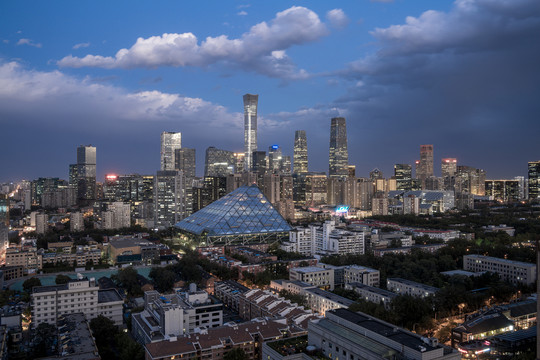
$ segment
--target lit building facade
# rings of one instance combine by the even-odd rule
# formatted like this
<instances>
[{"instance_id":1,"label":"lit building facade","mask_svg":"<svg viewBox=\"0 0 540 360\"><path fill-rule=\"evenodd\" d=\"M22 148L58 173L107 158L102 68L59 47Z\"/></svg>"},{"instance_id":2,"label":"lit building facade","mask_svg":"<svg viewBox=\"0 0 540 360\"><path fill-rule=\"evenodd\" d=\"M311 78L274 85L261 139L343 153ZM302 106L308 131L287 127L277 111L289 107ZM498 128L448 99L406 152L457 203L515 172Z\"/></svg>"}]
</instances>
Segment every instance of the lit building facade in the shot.
<instances>
[{"instance_id":1,"label":"lit building facade","mask_svg":"<svg viewBox=\"0 0 540 360\"><path fill-rule=\"evenodd\" d=\"M258 99L258 95L246 94L243 96L244 110L244 142L245 164L245 171L251 171L253 165L252 160L253 152L257 150L257 117Z\"/></svg>"},{"instance_id":2,"label":"lit building facade","mask_svg":"<svg viewBox=\"0 0 540 360\"><path fill-rule=\"evenodd\" d=\"M342 117L331 118L330 140L329 157L329 177L348 177L348 149L347 142L346 119Z\"/></svg>"},{"instance_id":3,"label":"lit building facade","mask_svg":"<svg viewBox=\"0 0 540 360\"><path fill-rule=\"evenodd\" d=\"M536 200L540 199L540 161L533 161L528 163L528 196L529 200Z\"/></svg>"},{"instance_id":4,"label":"lit building facade","mask_svg":"<svg viewBox=\"0 0 540 360\"><path fill-rule=\"evenodd\" d=\"M293 158L293 174L303 174L308 172L308 157L307 138L305 130L296 130L295 133L294 149Z\"/></svg>"},{"instance_id":5,"label":"lit building facade","mask_svg":"<svg viewBox=\"0 0 540 360\"><path fill-rule=\"evenodd\" d=\"M396 180L396 190L400 190L407 191L411 190L412 186L412 166L409 164L394 164L394 176Z\"/></svg>"},{"instance_id":6,"label":"lit building facade","mask_svg":"<svg viewBox=\"0 0 540 360\"><path fill-rule=\"evenodd\" d=\"M209 147L206 151L205 164L205 177L225 177L231 174L234 174L234 169L236 161L234 155L233 151L224 150L213 147Z\"/></svg>"},{"instance_id":7,"label":"lit building facade","mask_svg":"<svg viewBox=\"0 0 540 360\"><path fill-rule=\"evenodd\" d=\"M181 148L181 133L177 132L161 132L161 165L160 169L163 171L170 171L175 170L176 161L175 160L175 151Z\"/></svg>"},{"instance_id":8,"label":"lit building facade","mask_svg":"<svg viewBox=\"0 0 540 360\"><path fill-rule=\"evenodd\" d=\"M97 198L96 179L96 147L90 145L86 146L81 145L77 149L77 176L78 198L80 200L94 200Z\"/></svg>"},{"instance_id":9,"label":"lit building facade","mask_svg":"<svg viewBox=\"0 0 540 360\"><path fill-rule=\"evenodd\" d=\"M420 145L420 159L416 171L416 178L423 181L434 174L433 167L433 145Z\"/></svg>"},{"instance_id":10,"label":"lit building facade","mask_svg":"<svg viewBox=\"0 0 540 360\"><path fill-rule=\"evenodd\" d=\"M175 150L175 170L183 171L186 177L191 179L195 178L196 174L196 150L192 148L181 148Z\"/></svg>"}]
</instances>

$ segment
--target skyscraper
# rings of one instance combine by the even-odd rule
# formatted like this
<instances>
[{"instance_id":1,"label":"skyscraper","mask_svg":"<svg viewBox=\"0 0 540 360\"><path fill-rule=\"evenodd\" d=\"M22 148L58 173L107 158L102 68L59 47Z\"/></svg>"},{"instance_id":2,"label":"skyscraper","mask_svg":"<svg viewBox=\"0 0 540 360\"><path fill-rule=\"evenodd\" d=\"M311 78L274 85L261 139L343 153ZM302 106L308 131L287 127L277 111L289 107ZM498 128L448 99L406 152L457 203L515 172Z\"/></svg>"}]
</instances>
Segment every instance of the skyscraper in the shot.
<instances>
[{"instance_id":1,"label":"skyscraper","mask_svg":"<svg viewBox=\"0 0 540 360\"><path fill-rule=\"evenodd\" d=\"M181 133L177 132L161 132L161 171L170 171L175 170L176 161L175 160L175 150L181 148Z\"/></svg>"},{"instance_id":2,"label":"skyscraper","mask_svg":"<svg viewBox=\"0 0 540 360\"><path fill-rule=\"evenodd\" d=\"M441 164L441 170L442 176L443 178L455 176L455 175L457 171L457 159L455 158L443 158Z\"/></svg>"},{"instance_id":3,"label":"skyscraper","mask_svg":"<svg viewBox=\"0 0 540 360\"><path fill-rule=\"evenodd\" d=\"M394 175L396 179L396 189L404 191L410 191L412 187L412 166L409 164L394 164Z\"/></svg>"},{"instance_id":4,"label":"skyscraper","mask_svg":"<svg viewBox=\"0 0 540 360\"><path fill-rule=\"evenodd\" d=\"M206 151L205 166L205 177L226 177L226 176L234 173L234 168L236 160L232 151L224 150L213 147L209 147Z\"/></svg>"},{"instance_id":5,"label":"skyscraper","mask_svg":"<svg viewBox=\"0 0 540 360\"><path fill-rule=\"evenodd\" d=\"M278 145L273 145L269 147L268 154L268 169L270 173L272 173L277 174L281 172L282 161L283 159L282 152Z\"/></svg>"},{"instance_id":6,"label":"skyscraper","mask_svg":"<svg viewBox=\"0 0 540 360\"><path fill-rule=\"evenodd\" d=\"M528 196L529 200L536 200L540 199L540 161L533 161L528 163Z\"/></svg>"},{"instance_id":7,"label":"skyscraper","mask_svg":"<svg viewBox=\"0 0 540 360\"><path fill-rule=\"evenodd\" d=\"M302 174L308 172L308 158L307 139L305 130L296 130L295 133L294 149L293 158L293 174Z\"/></svg>"},{"instance_id":8,"label":"skyscraper","mask_svg":"<svg viewBox=\"0 0 540 360\"><path fill-rule=\"evenodd\" d=\"M344 117L331 118L330 140L329 159L329 177L348 177L348 153L347 142L346 121Z\"/></svg>"},{"instance_id":9,"label":"skyscraper","mask_svg":"<svg viewBox=\"0 0 540 360\"><path fill-rule=\"evenodd\" d=\"M244 139L245 165L245 171L251 171L253 162L252 161L253 152L257 150L257 115L258 99L258 95L246 94L243 96L244 110Z\"/></svg>"},{"instance_id":10,"label":"skyscraper","mask_svg":"<svg viewBox=\"0 0 540 360\"><path fill-rule=\"evenodd\" d=\"M416 174L416 178L423 180L433 175L433 145L420 145L420 159L417 165Z\"/></svg>"},{"instance_id":11,"label":"skyscraper","mask_svg":"<svg viewBox=\"0 0 540 360\"><path fill-rule=\"evenodd\" d=\"M196 153L195 149L189 148L181 148L175 150L175 170L183 171L186 177L191 179L195 178L196 172L195 174L196 168Z\"/></svg>"},{"instance_id":12,"label":"skyscraper","mask_svg":"<svg viewBox=\"0 0 540 360\"><path fill-rule=\"evenodd\" d=\"M158 171L155 180L154 188L155 224L158 228L167 228L174 225L177 222L190 215L192 210L192 206L191 197L187 197L187 193L192 191L191 186L186 183L186 179L182 171Z\"/></svg>"},{"instance_id":13,"label":"skyscraper","mask_svg":"<svg viewBox=\"0 0 540 360\"><path fill-rule=\"evenodd\" d=\"M96 147L90 145L86 146L81 145L77 149L77 176L78 200L96 200Z\"/></svg>"}]
</instances>

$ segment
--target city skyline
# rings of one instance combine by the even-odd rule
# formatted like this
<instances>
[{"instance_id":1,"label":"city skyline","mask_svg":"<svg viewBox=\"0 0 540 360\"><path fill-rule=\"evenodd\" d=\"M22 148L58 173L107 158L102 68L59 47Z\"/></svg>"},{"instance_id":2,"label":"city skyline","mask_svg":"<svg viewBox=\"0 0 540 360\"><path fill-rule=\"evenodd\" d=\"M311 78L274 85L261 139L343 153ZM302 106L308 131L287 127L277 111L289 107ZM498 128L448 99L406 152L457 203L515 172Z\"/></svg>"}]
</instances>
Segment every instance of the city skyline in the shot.
<instances>
[{"instance_id":1,"label":"city skyline","mask_svg":"<svg viewBox=\"0 0 540 360\"><path fill-rule=\"evenodd\" d=\"M127 8L119 4L110 5L109 13L87 5L62 2L29 6L26 1L5 1L0 6L0 19L4 25L0 35L0 123L4 136L0 150L0 181L68 176L67 164L73 163L72 149L81 144L92 144L98 148L97 177L100 182L106 173L131 173L152 174L159 169L160 132L182 132L182 146L196 149L197 175L201 175L206 148L211 146L236 152L244 152L242 94L260 94L257 115L257 149L279 145L284 155L293 156L294 130L305 129L309 144L310 171L328 171L328 120L334 117L347 118L349 163L356 166L357 176L366 176L374 167L382 170L386 178L392 175L394 164L415 164L420 144L433 144L436 176L441 158L457 158L460 165L484 169L490 179L527 176L527 162L540 159L540 145L536 139L540 124L537 120L540 49L535 36L540 30L540 5L535 0L444 1L386 2L366 1L347 4L316 2L297 7L283 1L268 3L216 3L209 9L200 4L163 3L161 8L142 1Z\"/></svg>"}]
</instances>

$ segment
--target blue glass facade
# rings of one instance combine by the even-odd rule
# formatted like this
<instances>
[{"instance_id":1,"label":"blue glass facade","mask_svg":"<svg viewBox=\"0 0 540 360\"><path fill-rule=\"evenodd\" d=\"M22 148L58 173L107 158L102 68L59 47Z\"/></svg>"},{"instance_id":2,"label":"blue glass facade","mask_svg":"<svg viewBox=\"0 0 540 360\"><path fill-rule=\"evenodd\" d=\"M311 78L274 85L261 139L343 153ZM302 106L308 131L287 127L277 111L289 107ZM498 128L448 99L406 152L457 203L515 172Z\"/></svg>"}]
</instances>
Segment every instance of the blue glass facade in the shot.
<instances>
[{"instance_id":1,"label":"blue glass facade","mask_svg":"<svg viewBox=\"0 0 540 360\"><path fill-rule=\"evenodd\" d=\"M207 237L220 236L249 235L260 234L268 234L282 232L287 232L292 229L287 222L269 202L256 185L243 186L228 194L181 221L176 224L175 227L182 230L196 235L200 235L206 232Z\"/></svg>"}]
</instances>

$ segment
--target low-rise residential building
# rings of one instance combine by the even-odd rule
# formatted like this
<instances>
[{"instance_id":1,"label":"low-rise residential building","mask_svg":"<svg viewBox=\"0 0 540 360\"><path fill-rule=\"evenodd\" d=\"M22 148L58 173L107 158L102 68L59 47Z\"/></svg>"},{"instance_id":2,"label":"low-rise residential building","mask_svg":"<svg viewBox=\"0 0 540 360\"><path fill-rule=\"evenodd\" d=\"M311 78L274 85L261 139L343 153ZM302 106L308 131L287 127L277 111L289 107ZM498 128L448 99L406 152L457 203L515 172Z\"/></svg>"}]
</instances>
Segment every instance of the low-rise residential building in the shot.
<instances>
[{"instance_id":1,"label":"low-rise residential building","mask_svg":"<svg viewBox=\"0 0 540 360\"><path fill-rule=\"evenodd\" d=\"M173 294L161 294L157 291L148 291L144 293L145 307L144 311L132 316L132 333L135 339L142 345L163 340L173 339L188 333L192 333L198 328L211 328L223 325L223 304L212 297L206 291L198 291L195 284L191 284L189 291L179 291Z\"/></svg>"},{"instance_id":2,"label":"low-rise residential building","mask_svg":"<svg viewBox=\"0 0 540 360\"><path fill-rule=\"evenodd\" d=\"M257 289L253 289L239 296L239 314L242 319L249 320L262 317L278 319L285 319L291 325L306 329L308 321L318 317L310 310L306 310L304 307L276 295L269 291L265 291Z\"/></svg>"},{"instance_id":3,"label":"low-rise residential building","mask_svg":"<svg viewBox=\"0 0 540 360\"><path fill-rule=\"evenodd\" d=\"M0 271L2 271L3 275L3 280L6 281L16 279L24 276L24 267L22 266L2 266L4 267L0 267Z\"/></svg>"},{"instance_id":4,"label":"low-rise residential building","mask_svg":"<svg viewBox=\"0 0 540 360\"><path fill-rule=\"evenodd\" d=\"M231 255L234 257L234 255L240 255L246 258L249 263L259 263L264 262L277 261L277 256L260 251L256 249L245 247L231 247L230 250Z\"/></svg>"},{"instance_id":5,"label":"low-rise residential building","mask_svg":"<svg viewBox=\"0 0 540 360\"><path fill-rule=\"evenodd\" d=\"M441 240L446 243L451 240L456 239L460 237L460 232L457 230L438 230L418 229L411 229L413 236L420 237L427 236L431 239L437 240Z\"/></svg>"},{"instance_id":6,"label":"low-rise residential building","mask_svg":"<svg viewBox=\"0 0 540 360\"><path fill-rule=\"evenodd\" d=\"M143 263L147 263L160 259L160 247L157 245L150 241L138 238L131 238L121 237L119 238L114 238L110 239L107 249L107 254L110 260L114 263L131 263L136 262ZM166 245L160 245L164 247Z\"/></svg>"},{"instance_id":7,"label":"low-rise residential building","mask_svg":"<svg viewBox=\"0 0 540 360\"><path fill-rule=\"evenodd\" d=\"M374 249L373 251L373 255L378 257L382 257L386 254L410 254L411 252L411 247L401 247L399 248L388 248Z\"/></svg>"},{"instance_id":8,"label":"low-rise residential building","mask_svg":"<svg viewBox=\"0 0 540 360\"><path fill-rule=\"evenodd\" d=\"M486 272L486 271L499 274L502 280L510 282L514 284L521 283L528 285L533 284L536 280L536 264L504 259L474 254L472 255L465 255L463 258L463 264L464 270L476 272Z\"/></svg>"},{"instance_id":9,"label":"low-rise residential building","mask_svg":"<svg viewBox=\"0 0 540 360\"><path fill-rule=\"evenodd\" d=\"M79 267L84 267L89 264L98 264L101 258L101 250L97 250L82 251L78 251L74 253L68 252L69 253L59 252L44 252L38 256L41 257L41 262L43 265L50 264L56 265L59 263L65 263Z\"/></svg>"},{"instance_id":10,"label":"low-rise residential building","mask_svg":"<svg viewBox=\"0 0 540 360\"><path fill-rule=\"evenodd\" d=\"M515 228L513 227L508 226L504 224L501 224L497 226L493 225L484 226L482 227L486 233L500 232L504 232L513 237L515 234Z\"/></svg>"},{"instance_id":11,"label":"low-rise residential building","mask_svg":"<svg viewBox=\"0 0 540 360\"><path fill-rule=\"evenodd\" d=\"M261 349L264 342L290 336L296 336L306 334L303 330L292 327L279 321L269 320L256 320L245 323L239 324L230 323L216 328L204 330L197 333L152 343L145 344L145 360L198 359L222 360L228 352L234 349L242 349L246 360L256 360L261 359Z\"/></svg>"},{"instance_id":12,"label":"low-rise residential building","mask_svg":"<svg viewBox=\"0 0 540 360\"><path fill-rule=\"evenodd\" d=\"M290 269L289 275L290 280L296 280L320 287L332 290L334 289L334 269L327 269L319 267L311 266L307 267L303 267L295 268Z\"/></svg>"},{"instance_id":13,"label":"low-rise residential building","mask_svg":"<svg viewBox=\"0 0 540 360\"><path fill-rule=\"evenodd\" d=\"M98 349L93 336L88 321L83 313L74 313L60 316L57 323L58 329L58 340L57 344L58 350L58 358L69 360L97 360L101 359L98 352Z\"/></svg>"},{"instance_id":14,"label":"low-rise residential building","mask_svg":"<svg viewBox=\"0 0 540 360\"><path fill-rule=\"evenodd\" d=\"M313 288L307 289L303 293L305 297L307 305L311 310L325 317L326 312L330 310L342 308L347 308L352 305L354 301L324 290L317 288Z\"/></svg>"},{"instance_id":15,"label":"low-rise residential building","mask_svg":"<svg viewBox=\"0 0 540 360\"><path fill-rule=\"evenodd\" d=\"M379 270L357 265L352 265L344 268L344 284L351 283L360 283L371 286L378 287L380 284L380 274Z\"/></svg>"},{"instance_id":16,"label":"low-rise residential building","mask_svg":"<svg viewBox=\"0 0 540 360\"><path fill-rule=\"evenodd\" d=\"M216 282L214 285L214 293L215 297L222 301L225 306L234 311L237 312L239 311L239 296L244 293L248 292L250 289L242 285L235 281L231 280L225 280L227 281Z\"/></svg>"},{"instance_id":17,"label":"low-rise residential building","mask_svg":"<svg viewBox=\"0 0 540 360\"><path fill-rule=\"evenodd\" d=\"M35 327L42 323L55 324L59 316L81 312L90 320L100 315L104 315L112 320L118 325L122 325L122 312L123 300L115 289L104 290L100 290L96 284L94 279L83 278L80 274L77 279L72 280L65 284L48 286L42 286L34 287L31 294L32 324Z\"/></svg>"},{"instance_id":18,"label":"low-rise residential building","mask_svg":"<svg viewBox=\"0 0 540 360\"><path fill-rule=\"evenodd\" d=\"M387 289L398 294L402 295L404 294L423 298L429 296L434 295L440 289L438 288L419 283L410 280L399 278L387 278Z\"/></svg>"},{"instance_id":19,"label":"low-rise residential building","mask_svg":"<svg viewBox=\"0 0 540 360\"><path fill-rule=\"evenodd\" d=\"M37 270L42 269L41 257L38 254L36 249L22 251L17 248L8 248L6 252L6 266L22 266L25 271L32 270Z\"/></svg>"},{"instance_id":20,"label":"low-rise residential building","mask_svg":"<svg viewBox=\"0 0 540 360\"><path fill-rule=\"evenodd\" d=\"M313 288L317 286L296 280L284 280L280 279L278 280L272 280L270 284L270 289L278 293L284 290L294 295L304 294L305 290Z\"/></svg>"},{"instance_id":21,"label":"low-rise residential building","mask_svg":"<svg viewBox=\"0 0 540 360\"><path fill-rule=\"evenodd\" d=\"M308 330L308 344L321 351L326 357L334 359L398 359L425 360L429 359L448 360L458 360L462 357L458 351L439 344L436 338L426 338L363 313L350 311L346 309L338 309L328 312L326 318L310 322Z\"/></svg>"},{"instance_id":22,"label":"low-rise residential building","mask_svg":"<svg viewBox=\"0 0 540 360\"><path fill-rule=\"evenodd\" d=\"M345 289L349 290L353 290L361 296L363 300L371 302L378 304L383 303L386 309L388 309L392 300L398 295L393 292L376 287L369 286L361 283L349 283L345 285Z\"/></svg>"}]
</instances>

